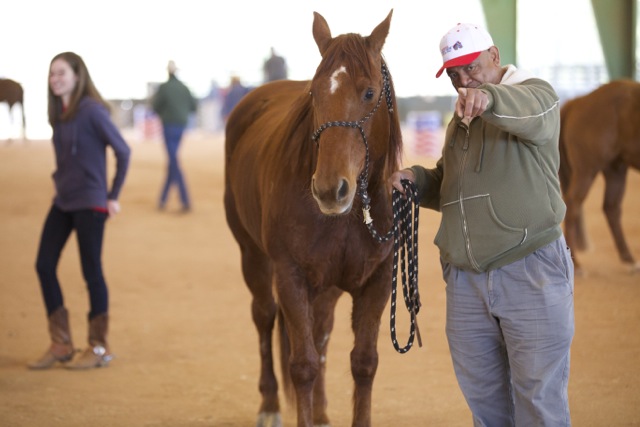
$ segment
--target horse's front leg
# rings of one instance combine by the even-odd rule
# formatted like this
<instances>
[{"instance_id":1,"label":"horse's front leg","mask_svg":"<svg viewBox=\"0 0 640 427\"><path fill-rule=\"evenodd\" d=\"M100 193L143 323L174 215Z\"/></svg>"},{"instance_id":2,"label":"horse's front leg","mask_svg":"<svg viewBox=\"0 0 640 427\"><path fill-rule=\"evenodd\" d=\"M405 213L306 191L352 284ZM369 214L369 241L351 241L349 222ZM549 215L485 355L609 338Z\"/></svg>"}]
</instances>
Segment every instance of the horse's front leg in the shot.
<instances>
[{"instance_id":1,"label":"horse's front leg","mask_svg":"<svg viewBox=\"0 0 640 427\"><path fill-rule=\"evenodd\" d=\"M258 333L259 344L260 364L259 390L262 397L256 427L282 427L279 401L278 396L278 387L273 364L273 332L277 306L273 297L271 284L272 270L269 260L258 250L246 245L242 252L242 269L245 280L252 294L251 312L253 321Z\"/></svg>"},{"instance_id":2,"label":"horse's front leg","mask_svg":"<svg viewBox=\"0 0 640 427\"><path fill-rule=\"evenodd\" d=\"M330 336L334 326L335 310L337 302L343 291L336 287L332 287L316 297L313 303L314 315L314 340L316 349L320 359L320 369L314 385L313 400L313 418L315 427L322 427L329 426L329 419L326 411L328 402L326 394L326 361Z\"/></svg>"},{"instance_id":3,"label":"horse's front leg","mask_svg":"<svg viewBox=\"0 0 640 427\"><path fill-rule=\"evenodd\" d=\"M283 313L290 344L290 352L288 370L290 379L295 391L297 414L297 427L313 427L313 394L314 384L320 370L320 358L314 344L313 335L313 315L306 282L295 268L281 268L276 268L276 285L279 303Z\"/></svg>"},{"instance_id":4,"label":"horse's front leg","mask_svg":"<svg viewBox=\"0 0 640 427\"><path fill-rule=\"evenodd\" d=\"M352 326L355 338L354 347L351 353L351 370L354 381L353 410L352 427L371 427L371 405L373 381L377 370L378 360L377 343L381 317L390 295L391 274L378 274L377 277L371 279L359 293L353 294Z\"/></svg>"}]
</instances>

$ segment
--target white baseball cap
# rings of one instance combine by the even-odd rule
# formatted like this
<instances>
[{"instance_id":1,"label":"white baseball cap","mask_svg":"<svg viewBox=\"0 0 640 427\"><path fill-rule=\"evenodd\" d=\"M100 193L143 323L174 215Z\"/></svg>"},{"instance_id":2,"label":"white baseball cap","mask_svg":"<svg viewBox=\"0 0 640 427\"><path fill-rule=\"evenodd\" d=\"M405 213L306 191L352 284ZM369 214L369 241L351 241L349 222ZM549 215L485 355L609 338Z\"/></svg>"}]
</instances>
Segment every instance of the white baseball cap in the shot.
<instances>
[{"instance_id":1,"label":"white baseball cap","mask_svg":"<svg viewBox=\"0 0 640 427\"><path fill-rule=\"evenodd\" d=\"M492 38L486 30L476 24L464 23L459 23L445 34L442 38L440 44L440 49L443 59L443 64L436 75L436 79L440 76L446 68L470 64L484 51L495 45L494 44Z\"/></svg>"}]
</instances>

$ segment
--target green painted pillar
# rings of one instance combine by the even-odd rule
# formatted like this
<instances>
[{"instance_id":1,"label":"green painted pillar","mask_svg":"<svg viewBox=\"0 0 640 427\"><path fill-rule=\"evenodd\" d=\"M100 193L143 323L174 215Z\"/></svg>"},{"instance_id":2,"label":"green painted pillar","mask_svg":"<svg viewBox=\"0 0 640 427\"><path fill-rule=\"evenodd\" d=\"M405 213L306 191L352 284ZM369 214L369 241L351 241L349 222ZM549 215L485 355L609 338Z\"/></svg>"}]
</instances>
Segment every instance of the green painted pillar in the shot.
<instances>
[{"instance_id":1,"label":"green painted pillar","mask_svg":"<svg viewBox=\"0 0 640 427\"><path fill-rule=\"evenodd\" d=\"M512 64L517 65L517 53L516 49L517 43L516 37L517 33L517 11L516 6L517 0L482 0L482 4L487 24L487 29L491 35L495 44L500 49L501 65Z\"/></svg>"},{"instance_id":2,"label":"green painted pillar","mask_svg":"<svg viewBox=\"0 0 640 427\"><path fill-rule=\"evenodd\" d=\"M592 5L603 51L604 57L610 80L625 78L635 79L636 69L636 0L591 0Z\"/></svg>"}]
</instances>

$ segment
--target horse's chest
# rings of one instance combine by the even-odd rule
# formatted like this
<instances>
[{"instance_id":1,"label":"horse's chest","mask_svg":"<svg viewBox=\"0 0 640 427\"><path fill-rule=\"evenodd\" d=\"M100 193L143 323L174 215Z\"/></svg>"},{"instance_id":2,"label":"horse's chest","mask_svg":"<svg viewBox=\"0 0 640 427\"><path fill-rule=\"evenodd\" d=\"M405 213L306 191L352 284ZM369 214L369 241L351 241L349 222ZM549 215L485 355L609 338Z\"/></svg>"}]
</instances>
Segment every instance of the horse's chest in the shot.
<instances>
[{"instance_id":1,"label":"horse's chest","mask_svg":"<svg viewBox=\"0 0 640 427\"><path fill-rule=\"evenodd\" d=\"M271 205L263 219L263 244L274 263L297 272L311 285L320 287L336 285L342 288L362 286L372 275L388 264L391 272L392 242L379 243L370 233L358 212L358 207L354 207L350 214L332 217L321 215L314 203L313 199L298 197L290 203ZM377 210L376 217L381 228L390 227L389 220L385 221L383 213Z\"/></svg>"},{"instance_id":2,"label":"horse's chest","mask_svg":"<svg viewBox=\"0 0 640 427\"><path fill-rule=\"evenodd\" d=\"M290 254L294 261L303 271L310 283L317 285L337 285L341 287L358 286L364 283L384 263L388 262L391 251L389 244L381 244L368 234L364 225L359 223L352 226L362 226L364 231L360 230L354 232L352 228L342 229L326 229L313 234L313 239L309 239L294 246Z\"/></svg>"}]
</instances>

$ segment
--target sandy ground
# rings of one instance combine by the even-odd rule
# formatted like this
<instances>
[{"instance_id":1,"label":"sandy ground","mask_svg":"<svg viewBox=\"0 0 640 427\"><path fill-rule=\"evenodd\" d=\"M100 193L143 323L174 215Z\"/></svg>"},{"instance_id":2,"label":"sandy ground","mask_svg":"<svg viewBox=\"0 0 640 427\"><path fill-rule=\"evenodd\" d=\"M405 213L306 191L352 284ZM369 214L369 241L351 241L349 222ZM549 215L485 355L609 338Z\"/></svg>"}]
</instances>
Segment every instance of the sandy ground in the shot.
<instances>
[{"instance_id":1,"label":"sandy ground","mask_svg":"<svg viewBox=\"0 0 640 427\"><path fill-rule=\"evenodd\" d=\"M250 318L249 293L242 282L239 266L239 251L226 225L222 204L223 182L223 140L220 135L189 133L180 154L195 205L192 214L178 215L175 198L168 212L156 212L156 200L164 172L165 156L159 141L130 141L133 151L130 173L121 198L123 213L108 223L104 251L104 266L111 293L111 346L116 356L110 367L75 373L59 368L41 372L28 371L25 364L42 353L48 344L45 315L34 267L39 234L52 194L53 153L48 141L0 143L0 370L0 427L51 426L140 427L254 426L259 402L256 377L258 369L257 336ZM587 203L587 224L593 247L580 257L589 275L575 280L576 326L569 390L574 426L640 426L640 275L633 275L619 262L600 207L602 198L602 180L598 180ZM423 306L418 317L424 345L403 355L396 353L390 341L388 311L384 314L379 344L380 364L374 387L373 421L376 426L471 426L470 414L456 384L444 333L444 291L433 240L439 216L423 210L420 219L420 290ZM352 385L347 358L352 340L349 324L349 297L340 300L328 361L329 414L335 427L351 424L350 400ZM77 348L86 346L88 299L81 276L75 240L71 240L64 252L59 270ZM640 258L640 174L632 171L624 204L624 223L633 253ZM399 340L410 325L401 316L398 322ZM285 408L285 425L295 425L292 408ZM405 163L433 161L413 157Z\"/></svg>"}]
</instances>

